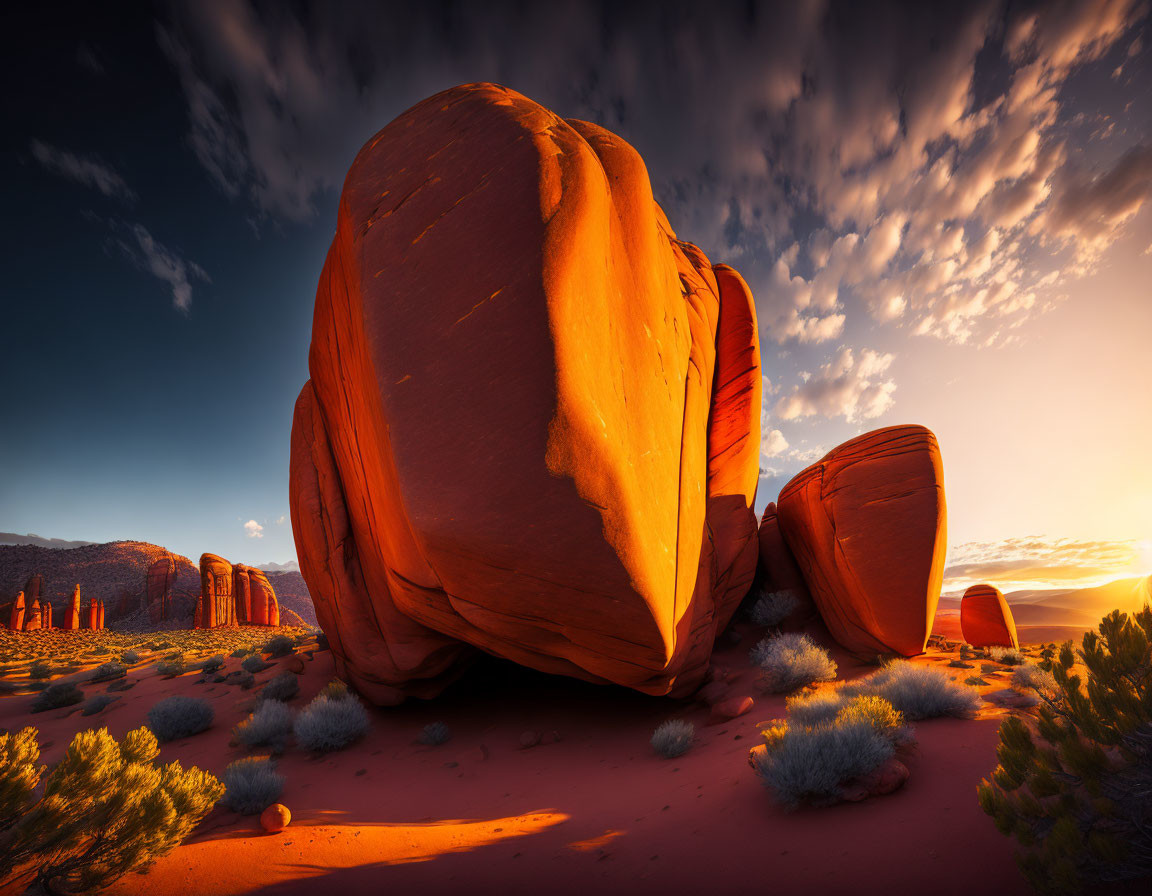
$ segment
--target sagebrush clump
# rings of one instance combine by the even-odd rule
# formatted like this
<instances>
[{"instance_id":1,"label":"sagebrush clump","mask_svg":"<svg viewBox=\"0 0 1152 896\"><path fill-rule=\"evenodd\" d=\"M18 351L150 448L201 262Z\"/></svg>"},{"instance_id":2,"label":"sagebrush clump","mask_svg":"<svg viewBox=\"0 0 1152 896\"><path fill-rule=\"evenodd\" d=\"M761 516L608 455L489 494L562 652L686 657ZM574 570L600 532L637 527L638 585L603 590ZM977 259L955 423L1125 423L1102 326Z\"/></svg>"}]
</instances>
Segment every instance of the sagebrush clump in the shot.
<instances>
[{"instance_id":1,"label":"sagebrush clump","mask_svg":"<svg viewBox=\"0 0 1152 896\"><path fill-rule=\"evenodd\" d=\"M235 727L233 732L237 741L249 747L268 747L278 751L282 750L293 727L293 710L284 703L277 700L265 700L259 704L253 713L244 721Z\"/></svg>"},{"instance_id":2,"label":"sagebrush clump","mask_svg":"<svg viewBox=\"0 0 1152 896\"><path fill-rule=\"evenodd\" d=\"M36 713L77 704L84 699L83 693L75 684L66 682L59 682L49 686L38 695L31 708L31 712Z\"/></svg>"},{"instance_id":3,"label":"sagebrush clump","mask_svg":"<svg viewBox=\"0 0 1152 896\"><path fill-rule=\"evenodd\" d=\"M241 663L242 670L254 674L270 668L270 664L266 663L258 654L254 654L245 658Z\"/></svg>"},{"instance_id":4,"label":"sagebrush clump","mask_svg":"<svg viewBox=\"0 0 1152 896\"><path fill-rule=\"evenodd\" d=\"M821 806L840 802L851 782L874 771L894 756L897 747L912 740L900 714L888 701L872 696L855 696L838 702L819 697L789 703L789 718L762 731L764 743L750 752L749 762L754 771L786 807L793 808L803 804Z\"/></svg>"},{"instance_id":5,"label":"sagebrush clump","mask_svg":"<svg viewBox=\"0 0 1152 896\"><path fill-rule=\"evenodd\" d=\"M1021 846L1018 863L1037 891L1055 894L1089 892L1101 882L1136 880L1152 873L1152 701L1152 610L1147 607L1132 617L1115 610L1101 621L1096 632L1085 633L1078 651L1068 641L1039 666L1052 677L1053 688L1035 688L1040 701L1034 724L1012 715L1000 727L999 765L979 787L979 803L1002 833L1015 837Z\"/></svg>"},{"instance_id":6,"label":"sagebrush clump","mask_svg":"<svg viewBox=\"0 0 1152 896\"><path fill-rule=\"evenodd\" d=\"M263 652L268 654L273 657L277 658L286 656L292 653L294 649L295 643L294 639L285 635L276 635L267 642L263 648Z\"/></svg>"},{"instance_id":7,"label":"sagebrush clump","mask_svg":"<svg viewBox=\"0 0 1152 896\"><path fill-rule=\"evenodd\" d=\"M283 672L271 679L260 692L259 699L264 700L270 700L287 702L299 694L299 685L298 678L293 672Z\"/></svg>"},{"instance_id":8,"label":"sagebrush clump","mask_svg":"<svg viewBox=\"0 0 1152 896\"><path fill-rule=\"evenodd\" d=\"M837 666L826 651L805 634L788 633L771 636L760 641L751 652L752 662L761 669L760 685L766 690L773 693L790 692L813 683L835 679Z\"/></svg>"},{"instance_id":9,"label":"sagebrush clump","mask_svg":"<svg viewBox=\"0 0 1152 896\"><path fill-rule=\"evenodd\" d=\"M63 759L48 772L40 765L36 728L26 728L16 734L0 734L0 879L8 878L18 867L34 868L36 888L48 892L89 892L106 887L128 872L145 870L155 859L172 851L189 833L225 791L216 778L194 767L186 770L176 761L161 768L153 765L159 751L155 736L145 728L133 729L118 743L106 729L84 731L75 735Z\"/></svg>"},{"instance_id":10,"label":"sagebrush clump","mask_svg":"<svg viewBox=\"0 0 1152 896\"><path fill-rule=\"evenodd\" d=\"M1007 665L1021 665L1027 662L1027 658L1025 654L1016 648L997 646L988 647L988 655L995 662Z\"/></svg>"},{"instance_id":11,"label":"sagebrush clump","mask_svg":"<svg viewBox=\"0 0 1152 896\"><path fill-rule=\"evenodd\" d=\"M451 733L446 724L438 721L429 724L424 727L417 739L420 744L428 746L433 746L440 745L448 741L451 737Z\"/></svg>"},{"instance_id":12,"label":"sagebrush clump","mask_svg":"<svg viewBox=\"0 0 1152 896\"><path fill-rule=\"evenodd\" d=\"M214 718L214 711L211 705L204 700L182 696L170 696L159 701L149 710L147 716L148 726L161 742L169 741L191 736L210 727Z\"/></svg>"},{"instance_id":13,"label":"sagebrush clump","mask_svg":"<svg viewBox=\"0 0 1152 896\"><path fill-rule=\"evenodd\" d=\"M878 696L888 701L907 719L912 721L947 716L962 718L972 718L977 714L982 702L978 691L939 669L896 659L875 673L843 686L841 691L845 696L866 695Z\"/></svg>"},{"instance_id":14,"label":"sagebrush clump","mask_svg":"<svg viewBox=\"0 0 1152 896\"><path fill-rule=\"evenodd\" d=\"M183 654L176 654L167 657L158 662L156 668L157 673L162 676L170 678L179 676L184 674L186 670L186 661Z\"/></svg>"},{"instance_id":15,"label":"sagebrush clump","mask_svg":"<svg viewBox=\"0 0 1152 896\"><path fill-rule=\"evenodd\" d=\"M94 682L103 682L125 677L127 672L126 667L118 662L111 661L102 664L96 668L93 672L90 680Z\"/></svg>"},{"instance_id":16,"label":"sagebrush clump","mask_svg":"<svg viewBox=\"0 0 1152 896\"><path fill-rule=\"evenodd\" d=\"M799 607L799 601L791 590L784 590L762 592L749 611L749 617L754 624L767 628L776 628Z\"/></svg>"},{"instance_id":17,"label":"sagebrush clump","mask_svg":"<svg viewBox=\"0 0 1152 896\"><path fill-rule=\"evenodd\" d=\"M226 767L224 774L224 803L235 812L248 815L257 814L279 800L283 790L284 778L276 772L274 763L266 757L247 757L231 763Z\"/></svg>"},{"instance_id":18,"label":"sagebrush clump","mask_svg":"<svg viewBox=\"0 0 1152 896\"><path fill-rule=\"evenodd\" d=\"M651 738L651 745L658 754L665 758L676 758L687 752L693 745L695 741L695 728L693 724L685 720L673 719L664 722L656 728Z\"/></svg>"},{"instance_id":19,"label":"sagebrush clump","mask_svg":"<svg viewBox=\"0 0 1152 896\"><path fill-rule=\"evenodd\" d=\"M31 665L29 671L29 678L33 680L42 680L50 678L53 674L50 666L46 663L40 662L36 662Z\"/></svg>"},{"instance_id":20,"label":"sagebrush clump","mask_svg":"<svg viewBox=\"0 0 1152 896\"><path fill-rule=\"evenodd\" d=\"M357 697L349 694L343 698L334 700L324 695L318 696L301 711L294 722L293 730L298 744L301 748L315 752L327 752L343 749L364 735L371 725L364 706Z\"/></svg>"},{"instance_id":21,"label":"sagebrush clump","mask_svg":"<svg viewBox=\"0 0 1152 896\"><path fill-rule=\"evenodd\" d=\"M225 664L225 657L221 654L217 654L204 661L201 667L201 671L205 674L211 674L220 670Z\"/></svg>"}]
</instances>

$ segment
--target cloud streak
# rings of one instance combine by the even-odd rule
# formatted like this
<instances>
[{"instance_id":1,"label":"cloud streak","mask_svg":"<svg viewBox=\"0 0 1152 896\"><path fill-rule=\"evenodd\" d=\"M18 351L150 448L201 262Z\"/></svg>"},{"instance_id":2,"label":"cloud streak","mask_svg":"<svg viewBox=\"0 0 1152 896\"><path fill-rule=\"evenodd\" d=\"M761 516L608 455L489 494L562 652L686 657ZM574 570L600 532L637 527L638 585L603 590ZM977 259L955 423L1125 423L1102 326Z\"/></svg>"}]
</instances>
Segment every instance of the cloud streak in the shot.
<instances>
[{"instance_id":1,"label":"cloud streak","mask_svg":"<svg viewBox=\"0 0 1152 896\"><path fill-rule=\"evenodd\" d=\"M157 241L143 225L114 222L113 226L118 235L115 242L126 256L141 269L151 274L171 287L173 306L185 314L190 311L192 300L192 280L210 283L211 279L203 268Z\"/></svg>"},{"instance_id":2,"label":"cloud streak","mask_svg":"<svg viewBox=\"0 0 1152 896\"><path fill-rule=\"evenodd\" d=\"M134 202L137 197L121 176L109 166L95 158L77 155L34 139L30 144L32 155L44 169L72 181L97 190L105 196L127 202Z\"/></svg>"}]
</instances>

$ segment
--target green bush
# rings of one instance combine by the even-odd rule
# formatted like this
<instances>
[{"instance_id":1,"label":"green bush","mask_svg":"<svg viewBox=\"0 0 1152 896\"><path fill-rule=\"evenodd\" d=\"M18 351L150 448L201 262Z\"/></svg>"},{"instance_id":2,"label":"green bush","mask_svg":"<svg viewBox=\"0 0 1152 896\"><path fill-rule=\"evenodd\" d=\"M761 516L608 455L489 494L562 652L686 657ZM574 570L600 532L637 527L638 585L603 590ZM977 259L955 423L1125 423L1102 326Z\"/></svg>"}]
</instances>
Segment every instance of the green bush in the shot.
<instances>
[{"instance_id":1,"label":"green bush","mask_svg":"<svg viewBox=\"0 0 1152 896\"><path fill-rule=\"evenodd\" d=\"M249 757L230 763L224 771L225 804L235 812L250 815L259 813L279 800L283 789L284 777L275 772L275 766L270 759L261 757Z\"/></svg>"},{"instance_id":2,"label":"green bush","mask_svg":"<svg viewBox=\"0 0 1152 896\"><path fill-rule=\"evenodd\" d=\"M874 771L894 756L897 745L910 739L899 712L883 699L875 697L856 697L845 702L833 717L826 718L827 705L821 700L819 712L797 713L795 708L811 701L790 705L790 721L780 722L762 732L764 744L750 752L749 761L755 773L786 807L793 808L803 804L819 806L834 804L844 798L845 788L851 781Z\"/></svg>"},{"instance_id":3,"label":"green bush","mask_svg":"<svg viewBox=\"0 0 1152 896\"><path fill-rule=\"evenodd\" d=\"M1036 689L1040 702L1034 726L1015 716L1007 718L1000 727L999 764L978 790L980 804L1002 833L1015 837L1023 849L1018 857L1021 868L1035 888L1043 893L1068 894L1090 891L1102 882L1133 880L1152 874L1152 693L1152 610L1147 607L1133 617L1116 611L1103 618L1096 632L1085 633L1079 651L1069 642L1039 667L1052 676L1053 689Z\"/></svg>"},{"instance_id":4,"label":"green bush","mask_svg":"<svg viewBox=\"0 0 1152 896\"><path fill-rule=\"evenodd\" d=\"M451 739L451 733L445 723L437 721L429 724L424 727L417 739L420 744L428 746L435 746L440 745Z\"/></svg>"},{"instance_id":5,"label":"green bush","mask_svg":"<svg viewBox=\"0 0 1152 896\"><path fill-rule=\"evenodd\" d=\"M217 779L195 767L185 771L177 761L160 768L153 763L159 752L155 737L144 727L130 732L118 743L105 729L84 731L75 735L63 759L44 777L34 728L26 728L16 734L0 734L0 879L6 879L19 868L35 868L37 889L52 892L88 892L106 887L128 872L144 871L156 859L172 851L189 833L225 791ZM38 796L41 778L45 784Z\"/></svg>"},{"instance_id":6,"label":"green bush","mask_svg":"<svg viewBox=\"0 0 1152 896\"><path fill-rule=\"evenodd\" d=\"M260 703L252 714L244 721L235 727L233 732L237 741L249 747L270 747L278 752L282 750L293 727L293 712L285 703L275 700L267 700Z\"/></svg>"},{"instance_id":7,"label":"green bush","mask_svg":"<svg viewBox=\"0 0 1152 896\"><path fill-rule=\"evenodd\" d=\"M77 704L83 700L83 693L74 683L59 682L49 686L38 695L31 708L31 712L36 713Z\"/></svg>"},{"instance_id":8,"label":"green bush","mask_svg":"<svg viewBox=\"0 0 1152 896\"><path fill-rule=\"evenodd\" d=\"M218 654L208 658L202 665L201 670L204 674L211 674L220 670L225 665L225 659L223 655Z\"/></svg>"},{"instance_id":9,"label":"green bush","mask_svg":"<svg viewBox=\"0 0 1152 896\"><path fill-rule=\"evenodd\" d=\"M749 617L753 623L761 627L770 628L776 628L791 614L799 607L799 602L792 590L779 590L781 591L762 592L749 611Z\"/></svg>"},{"instance_id":10,"label":"green bush","mask_svg":"<svg viewBox=\"0 0 1152 896\"><path fill-rule=\"evenodd\" d=\"M251 673L257 673L270 668L270 664L266 663L259 655L254 654L245 658L241 663L241 668L245 671Z\"/></svg>"},{"instance_id":11,"label":"green bush","mask_svg":"<svg viewBox=\"0 0 1152 896\"><path fill-rule=\"evenodd\" d=\"M347 683L340 679L332 679L320 692L318 696L322 696L332 700L341 700L353 695L347 684Z\"/></svg>"},{"instance_id":12,"label":"green bush","mask_svg":"<svg viewBox=\"0 0 1152 896\"><path fill-rule=\"evenodd\" d=\"M760 641L751 652L753 663L761 669L760 685L767 691L777 693L792 691L816 682L834 680L836 673L837 665L823 648L816 644L805 634L786 633L771 636Z\"/></svg>"},{"instance_id":13,"label":"green bush","mask_svg":"<svg viewBox=\"0 0 1152 896\"><path fill-rule=\"evenodd\" d=\"M53 675L51 667L47 664L42 662L36 662L31 665L29 672L29 678L33 680L41 680L50 678Z\"/></svg>"},{"instance_id":14,"label":"green bush","mask_svg":"<svg viewBox=\"0 0 1152 896\"><path fill-rule=\"evenodd\" d=\"M673 719L664 722L655 729L650 742L654 750L664 758L676 758L687 752L693 745L695 741L695 728L693 724L684 720Z\"/></svg>"},{"instance_id":15,"label":"green bush","mask_svg":"<svg viewBox=\"0 0 1152 896\"><path fill-rule=\"evenodd\" d=\"M93 682L100 682L109 681L125 677L127 671L124 665L116 662L106 662L97 667L93 672L90 680Z\"/></svg>"},{"instance_id":16,"label":"green bush","mask_svg":"<svg viewBox=\"0 0 1152 896\"><path fill-rule=\"evenodd\" d=\"M147 716L148 726L161 742L165 742L190 736L207 729L211 725L214 718L214 711L211 705L204 700L182 696L170 696L159 701L149 710Z\"/></svg>"},{"instance_id":17,"label":"green bush","mask_svg":"<svg viewBox=\"0 0 1152 896\"><path fill-rule=\"evenodd\" d=\"M156 667L157 671L161 676L170 678L182 675L186 670L186 661L183 654L175 654L159 661Z\"/></svg>"},{"instance_id":18,"label":"green bush","mask_svg":"<svg viewBox=\"0 0 1152 896\"><path fill-rule=\"evenodd\" d=\"M1009 647L997 646L988 647L988 655L994 662L1007 665L1021 665L1027 662L1027 657L1018 649Z\"/></svg>"},{"instance_id":19,"label":"green bush","mask_svg":"<svg viewBox=\"0 0 1152 896\"><path fill-rule=\"evenodd\" d=\"M261 691L259 696L260 700L270 700L287 702L299 694L299 686L298 677L290 672L283 672L270 680Z\"/></svg>"},{"instance_id":20,"label":"green bush","mask_svg":"<svg viewBox=\"0 0 1152 896\"><path fill-rule=\"evenodd\" d=\"M362 703L355 696L349 695L342 699L333 700L325 696L318 696L296 717L293 730L298 744L304 749L316 752L327 752L342 749L361 737L368 731L370 724L368 716Z\"/></svg>"},{"instance_id":21,"label":"green bush","mask_svg":"<svg viewBox=\"0 0 1152 896\"><path fill-rule=\"evenodd\" d=\"M940 669L897 659L871 675L845 685L841 690L845 696L866 695L878 696L888 701L907 719L912 721L945 716L972 718L977 714L982 702L978 691L958 681Z\"/></svg>"},{"instance_id":22,"label":"green bush","mask_svg":"<svg viewBox=\"0 0 1152 896\"><path fill-rule=\"evenodd\" d=\"M267 642L263 648L263 652L277 658L286 656L290 654L294 651L294 643L293 639L285 635L276 635Z\"/></svg>"}]
</instances>

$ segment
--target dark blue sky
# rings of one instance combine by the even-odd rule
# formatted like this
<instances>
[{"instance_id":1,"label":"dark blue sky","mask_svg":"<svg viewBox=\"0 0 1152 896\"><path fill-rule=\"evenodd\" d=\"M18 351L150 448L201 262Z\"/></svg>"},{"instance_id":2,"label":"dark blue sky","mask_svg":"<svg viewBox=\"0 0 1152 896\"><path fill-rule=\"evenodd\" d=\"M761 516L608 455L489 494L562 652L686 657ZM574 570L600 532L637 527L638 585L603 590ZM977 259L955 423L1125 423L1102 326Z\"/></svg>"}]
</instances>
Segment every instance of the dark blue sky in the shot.
<instances>
[{"instance_id":1,"label":"dark blue sky","mask_svg":"<svg viewBox=\"0 0 1152 896\"><path fill-rule=\"evenodd\" d=\"M1 13L5 66L2 249L0 530L77 540L146 539L194 557L207 550L250 564L294 558L286 494L291 409L306 375L312 304L344 173L363 141L410 105L454 84L487 79L506 84L566 116L597 121L632 142L647 162L655 193L680 235L742 271L756 295L765 378L760 506L804 466L849 436L890 423L921 422L936 430L944 451L953 545L967 560L1025 534L1109 545L1138 567L1152 529L1152 404L1147 334L1152 328L1152 20L1146 0L758 3L259 3L207 0L117 7L46 4Z\"/></svg>"}]
</instances>

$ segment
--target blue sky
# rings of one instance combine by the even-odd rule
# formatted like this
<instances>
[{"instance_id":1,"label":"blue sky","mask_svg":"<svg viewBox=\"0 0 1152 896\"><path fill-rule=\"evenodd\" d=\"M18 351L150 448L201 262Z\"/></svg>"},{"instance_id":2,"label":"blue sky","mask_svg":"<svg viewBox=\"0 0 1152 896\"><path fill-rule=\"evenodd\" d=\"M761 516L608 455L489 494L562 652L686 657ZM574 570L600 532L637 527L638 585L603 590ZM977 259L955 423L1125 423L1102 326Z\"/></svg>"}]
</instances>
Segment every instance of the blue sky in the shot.
<instances>
[{"instance_id":1,"label":"blue sky","mask_svg":"<svg viewBox=\"0 0 1152 896\"><path fill-rule=\"evenodd\" d=\"M0 415L9 434L0 445L0 529L68 539L153 541L194 557L206 550L249 564L292 559L286 473L292 405L305 378L314 287L334 224L339 185L357 148L391 118L429 94L464 81L498 80L567 116L597 121L632 141L648 163L656 194L681 236L740 269L756 294L766 383L760 507L806 464L851 435L889 423L922 422L936 430L944 450L954 557L995 556L1011 538L1051 545L1052 567L1069 562L1067 544L1097 544L1111 575L1152 568L1151 353L1152 212L1152 44L1147 2L908 4L881 3L691 4L376 4L265 6L218 1L138 7L113 23L97 9L24 11L5 39L9 116L2 167L5 350Z\"/></svg>"}]
</instances>

